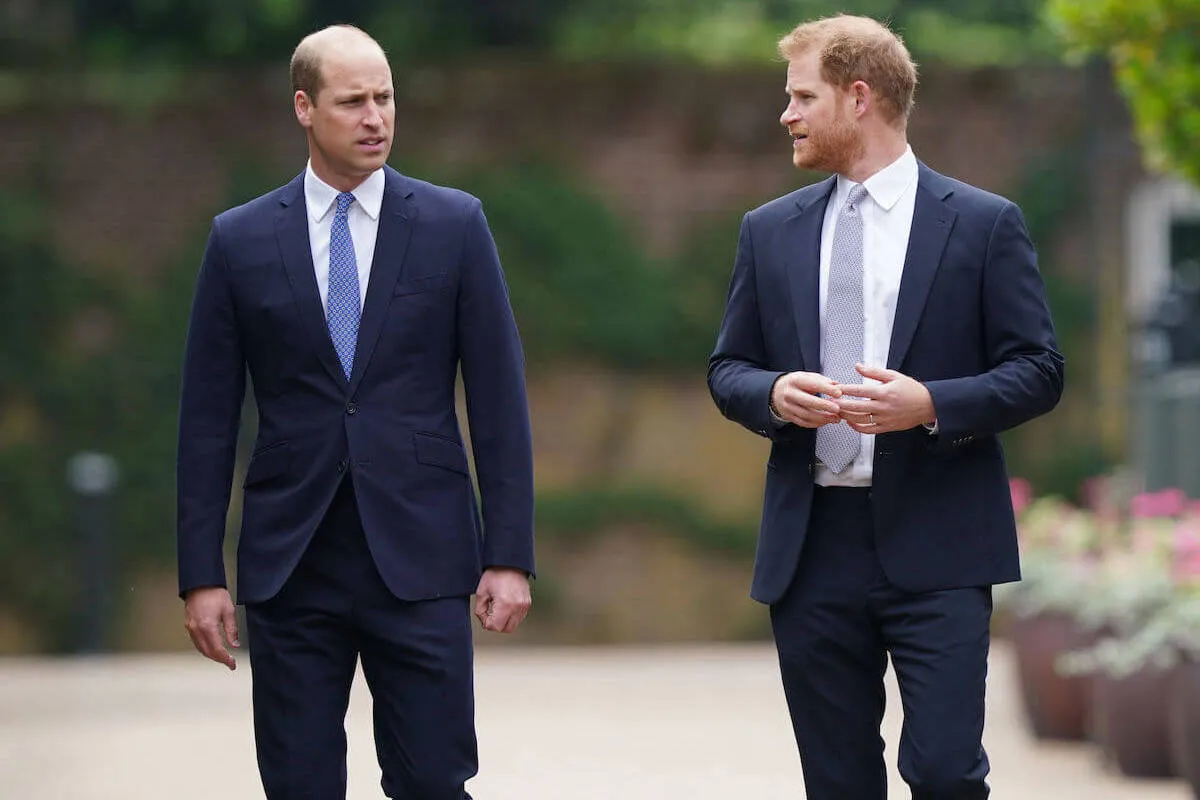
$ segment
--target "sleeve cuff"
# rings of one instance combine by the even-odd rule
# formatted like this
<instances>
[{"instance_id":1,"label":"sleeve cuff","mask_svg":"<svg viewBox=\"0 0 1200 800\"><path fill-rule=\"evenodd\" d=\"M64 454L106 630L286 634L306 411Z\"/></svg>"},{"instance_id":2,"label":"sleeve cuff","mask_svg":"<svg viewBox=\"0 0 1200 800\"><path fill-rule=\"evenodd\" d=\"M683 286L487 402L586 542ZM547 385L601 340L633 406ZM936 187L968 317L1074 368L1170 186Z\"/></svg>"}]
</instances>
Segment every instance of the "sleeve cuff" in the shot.
<instances>
[{"instance_id":1,"label":"sleeve cuff","mask_svg":"<svg viewBox=\"0 0 1200 800\"><path fill-rule=\"evenodd\" d=\"M772 402L772 398L775 385L778 381L785 373L780 373L772 382L767 394L767 406L769 414L769 421L774 429L778 430L791 424L777 413Z\"/></svg>"}]
</instances>

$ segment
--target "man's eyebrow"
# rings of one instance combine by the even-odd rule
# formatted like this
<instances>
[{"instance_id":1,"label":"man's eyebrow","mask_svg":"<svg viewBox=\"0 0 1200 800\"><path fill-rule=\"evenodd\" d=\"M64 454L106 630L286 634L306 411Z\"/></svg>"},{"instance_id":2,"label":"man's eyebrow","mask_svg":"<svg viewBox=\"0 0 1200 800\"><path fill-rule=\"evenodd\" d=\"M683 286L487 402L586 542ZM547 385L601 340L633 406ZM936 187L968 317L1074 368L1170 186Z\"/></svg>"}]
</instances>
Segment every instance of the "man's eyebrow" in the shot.
<instances>
[{"instance_id":1,"label":"man's eyebrow","mask_svg":"<svg viewBox=\"0 0 1200 800\"><path fill-rule=\"evenodd\" d=\"M338 101L360 99L368 96L389 95L394 94L394 87L388 87L380 89L365 89L343 90L334 93L334 98Z\"/></svg>"}]
</instances>

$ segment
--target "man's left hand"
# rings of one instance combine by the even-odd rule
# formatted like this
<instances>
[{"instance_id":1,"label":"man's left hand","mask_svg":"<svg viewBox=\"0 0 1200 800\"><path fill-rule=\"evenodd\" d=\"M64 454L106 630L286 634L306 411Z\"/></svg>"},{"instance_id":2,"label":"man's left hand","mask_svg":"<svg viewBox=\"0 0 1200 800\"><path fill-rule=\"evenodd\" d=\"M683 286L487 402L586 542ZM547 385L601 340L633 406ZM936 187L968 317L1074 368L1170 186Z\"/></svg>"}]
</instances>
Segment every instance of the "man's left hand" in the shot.
<instances>
[{"instance_id":1,"label":"man's left hand","mask_svg":"<svg viewBox=\"0 0 1200 800\"><path fill-rule=\"evenodd\" d=\"M528 613L531 603L531 593L528 579L524 571L511 568L493 567L484 572L476 591L475 613L485 630L506 633L514 632Z\"/></svg>"},{"instance_id":2,"label":"man's left hand","mask_svg":"<svg viewBox=\"0 0 1200 800\"><path fill-rule=\"evenodd\" d=\"M910 429L922 424L930 424L936 419L936 411L929 391L923 384L897 371L858 364L855 368L863 377L880 382L876 384L839 384L843 396L835 401L839 406L841 417L855 430L864 434L877 434Z\"/></svg>"}]
</instances>

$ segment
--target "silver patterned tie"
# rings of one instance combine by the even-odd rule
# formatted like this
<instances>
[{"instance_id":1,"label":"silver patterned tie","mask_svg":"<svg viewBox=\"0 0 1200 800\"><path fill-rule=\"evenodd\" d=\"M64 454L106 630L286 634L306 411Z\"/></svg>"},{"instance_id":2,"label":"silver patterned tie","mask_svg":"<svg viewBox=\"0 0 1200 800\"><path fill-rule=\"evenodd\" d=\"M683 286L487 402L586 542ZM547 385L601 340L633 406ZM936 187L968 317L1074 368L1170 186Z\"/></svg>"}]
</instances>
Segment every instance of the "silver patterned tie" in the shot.
<instances>
[{"instance_id":1,"label":"silver patterned tie","mask_svg":"<svg viewBox=\"0 0 1200 800\"><path fill-rule=\"evenodd\" d=\"M852 188L837 217L831 253L826 306L822 333L823 355L822 374L839 383L861 383L861 378L854 365L862 361L864 354L863 256L863 223L860 205L867 195L865 187L860 184ZM816 455L823 464L835 473L840 473L860 454L862 435L843 422L818 427L816 434Z\"/></svg>"}]
</instances>

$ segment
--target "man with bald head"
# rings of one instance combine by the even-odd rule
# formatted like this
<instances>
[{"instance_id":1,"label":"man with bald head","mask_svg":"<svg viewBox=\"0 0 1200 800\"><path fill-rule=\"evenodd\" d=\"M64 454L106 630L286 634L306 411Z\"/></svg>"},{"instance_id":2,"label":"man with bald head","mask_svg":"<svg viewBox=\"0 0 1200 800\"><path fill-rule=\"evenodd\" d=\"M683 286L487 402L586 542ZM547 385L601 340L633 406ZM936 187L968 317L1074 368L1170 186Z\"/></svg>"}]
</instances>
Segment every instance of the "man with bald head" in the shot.
<instances>
[{"instance_id":1,"label":"man with bald head","mask_svg":"<svg viewBox=\"0 0 1200 800\"><path fill-rule=\"evenodd\" d=\"M356 27L336 26L312 34L298 45L291 64L295 114L308 139L309 165L287 185L215 217L199 274L187 339L181 397L178 460L178 565L188 633L199 652L233 670L239 637L222 552L246 374L251 380L258 413L258 436L244 479L237 571L238 601L245 605L252 673L255 738L261 775L268 800L335 800L346 793L345 717L352 680L360 663L374 702L375 741L385 794L397 800L469 800L464 784L478 770L473 705L471 605L484 630L511 634L530 608L529 579L534 571L532 454L521 347L496 250L478 199L405 176L386 166L395 120L394 92L387 58L377 43ZM456 415L455 383L462 372L482 515Z\"/></svg>"}]
</instances>

